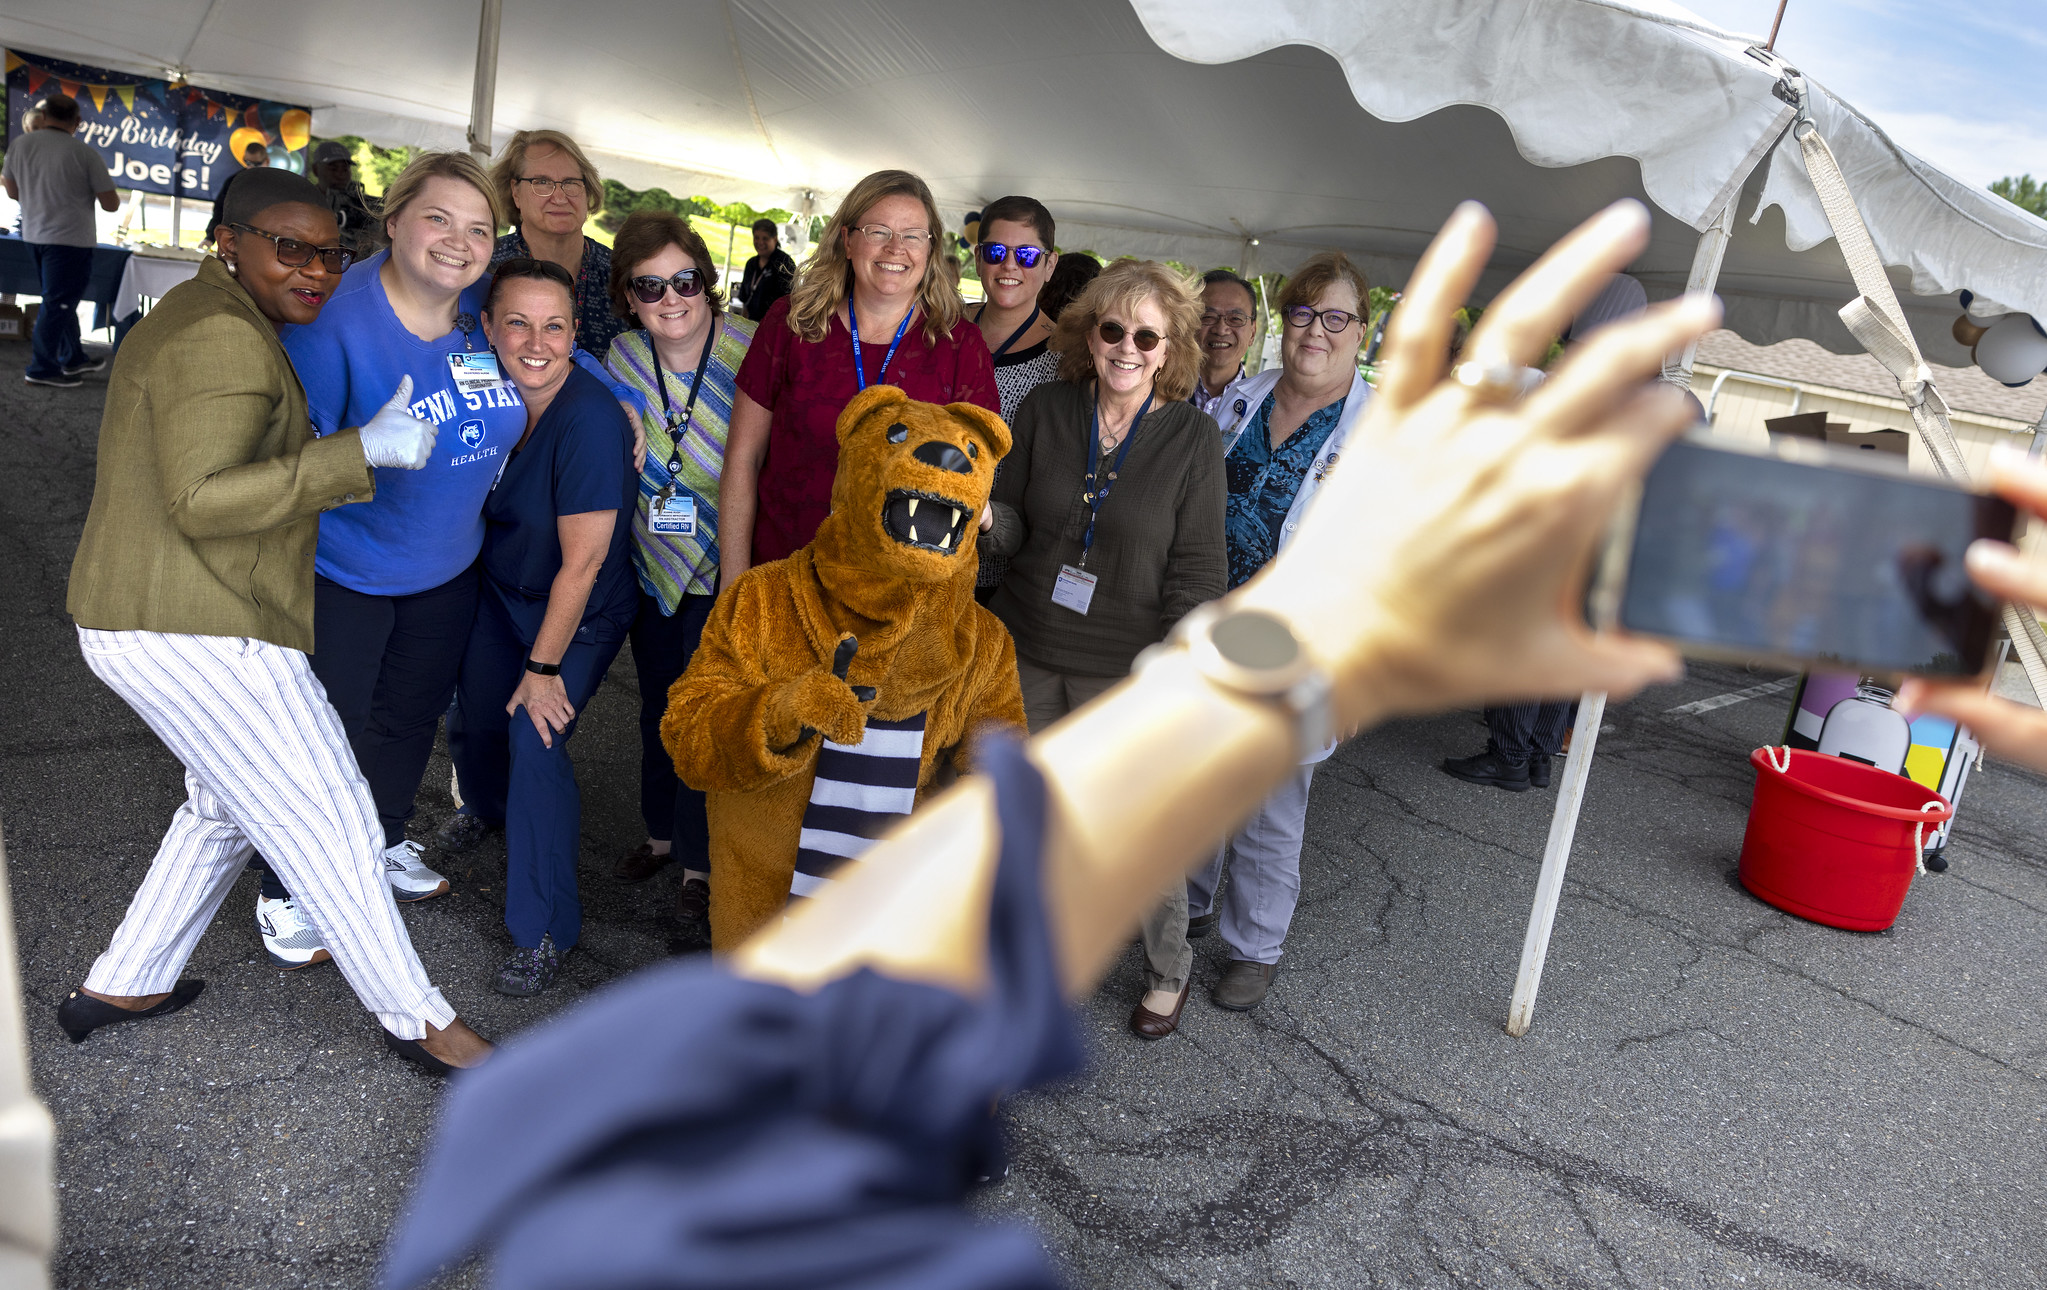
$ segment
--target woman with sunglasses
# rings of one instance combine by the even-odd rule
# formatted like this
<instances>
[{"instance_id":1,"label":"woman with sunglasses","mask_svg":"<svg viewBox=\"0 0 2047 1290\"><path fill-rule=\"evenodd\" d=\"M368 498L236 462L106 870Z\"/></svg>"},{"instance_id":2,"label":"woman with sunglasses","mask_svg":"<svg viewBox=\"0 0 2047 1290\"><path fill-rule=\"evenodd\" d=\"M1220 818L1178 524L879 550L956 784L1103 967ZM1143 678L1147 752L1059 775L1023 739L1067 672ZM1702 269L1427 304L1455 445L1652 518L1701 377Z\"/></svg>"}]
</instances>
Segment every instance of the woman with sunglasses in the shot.
<instances>
[{"instance_id":1,"label":"woman with sunglasses","mask_svg":"<svg viewBox=\"0 0 2047 1290\"><path fill-rule=\"evenodd\" d=\"M1027 720L1034 734L1126 678L1138 653L1161 640L1186 613L1224 593L1225 581L1223 453L1215 422L1187 401L1199 371L1199 296L1181 274L1157 262L1123 259L1110 264L1061 315L1050 347L1059 354L1059 378L1026 395L1012 423L1013 443L992 496L993 525L983 541L1011 562L989 605L1014 637ZM1182 934L1176 953L1149 961L1148 992L1130 1022L1147 1039L1172 1032L1186 996L1192 957ZM1151 923L1185 922L1185 885L1178 884Z\"/></svg>"},{"instance_id":2,"label":"woman with sunglasses","mask_svg":"<svg viewBox=\"0 0 2047 1290\"><path fill-rule=\"evenodd\" d=\"M999 412L999 402L987 346L976 326L962 317L960 298L942 268L944 227L928 186L912 173L889 169L859 180L832 217L792 291L763 318L741 369L719 496L721 580L727 587L754 564L785 557L809 542L828 511L837 461L836 417L855 393L877 383L900 387L914 400L938 403L967 402Z\"/></svg>"},{"instance_id":3,"label":"woman with sunglasses","mask_svg":"<svg viewBox=\"0 0 2047 1290\"><path fill-rule=\"evenodd\" d=\"M976 258L986 299L974 316L991 353L1003 420L1013 422L1024 395L1057 375L1058 357L1049 346L1055 320L1042 309L1039 297L1058 263L1053 216L1039 201L1026 196L1006 196L990 204L983 212ZM1002 580L1007 562L982 547L975 596L985 604Z\"/></svg>"},{"instance_id":4,"label":"woman with sunglasses","mask_svg":"<svg viewBox=\"0 0 2047 1290\"><path fill-rule=\"evenodd\" d=\"M205 984L179 975L255 846L262 846L291 881L349 985L383 1026L388 1046L439 1073L484 1061L491 1047L460 1021L423 970L385 880L384 835L343 726L307 659L317 643L325 653L311 563L322 516L369 508L370 495L416 474L436 451L437 432L407 411L409 391L400 377L365 412L314 436L302 387L276 335L282 327L311 325L324 312L351 256L318 189L282 168L250 171L229 194L216 248L192 281L173 288L124 341L109 382L94 492L66 599L88 664L183 762L189 792L107 950L58 1008L58 1022L75 1043L107 1024L165 1015L191 1004Z\"/></svg>"},{"instance_id":5,"label":"woman with sunglasses","mask_svg":"<svg viewBox=\"0 0 2047 1290\"><path fill-rule=\"evenodd\" d=\"M1366 409L1372 392L1358 371L1357 358L1367 332L1368 286L1363 272L1338 251L1313 255L1289 277L1277 305L1283 325L1280 367L1233 383L1231 399L1220 407L1226 489L1225 529L1229 588L1235 590L1264 568L1291 539ZM1147 956L1154 961L1176 961L1187 953L1187 940L1219 926L1230 960L1210 998L1218 1007L1246 1012L1262 1001L1271 987L1299 895L1301 849L1314 766L1334 752L1334 743L1300 763L1206 866L1189 877L1185 901L1145 927ZM1231 881L1217 899L1227 857Z\"/></svg>"},{"instance_id":6,"label":"woman with sunglasses","mask_svg":"<svg viewBox=\"0 0 2047 1290\"><path fill-rule=\"evenodd\" d=\"M340 718L382 820L386 874L399 901L425 900L449 891L447 879L423 863L421 845L405 835L440 719L448 704L477 602L483 500L526 420L519 393L503 379L476 317L500 211L484 168L466 153L425 153L409 164L385 194L384 225L390 247L351 267L316 320L286 330L282 341L301 379L316 434L364 423L405 382L409 411L439 429L438 448L420 470L378 479L374 499L323 515L315 564L313 669ZM327 958L327 948L274 874L266 874L256 911L266 948L279 967L300 968Z\"/></svg>"},{"instance_id":7,"label":"woman with sunglasses","mask_svg":"<svg viewBox=\"0 0 2047 1290\"><path fill-rule=\"evenodd\" d=\"M632 213L618 229L613 248L612 309L639 324L613 341L607 364L612 377L638 392L647 411L641 418L646 445L633 515L631 554L638 574L639 604L630 637L640 693L641 770L640 799L647 839L620 860L614 874L626 882L643 882L673 860L681 860L684 878L676 902L684 949L708 945L709 852L705 797L680 781L659 732L670 689L696 650L718 586L719 484L740 367L755 333L755 324L731 313L716 286L708 247L685 219L667 212L644 210Z\"/></svg>"},{"instance_id":8,"label":"woman with sunglasses","mask_svg":"<svg viewBox=\"0 0 2047 1290\"><path fill-rule=\"evenodd\" d=\"M610 308L611 250L583 233L589 217L603 210L603 187L599 173L571 136L549 129L519 131L512 136L489 172L501 208L512 216L513 230L498 238L490 260L492 269L514 258L534 258L556 263L572 275L577 305L576 345L601 361L624 324Z\"/></svg>"},{"instance_id":9,"label":"woman with sunglasses","mask_svg":"<svg viewBox=\"0 0 2047 1290\"><path fill-rule=\"evenodd\" d=\"M554 262L521 257L498 267L481 307L485 332L523 403L524 422L484 503L483 594L465 647L448 741L466 799L458 818L503 824L507 851L505 922L516 946L492 982L500 994L534 996L552 983L581 932L576 870L581 841L580 793L567 749L578 719L620 649L634 618L636 595L625 512L637 490L623 445L631 435L611 389L576 361L574 279Z\"/></svg>"}]
</instances>

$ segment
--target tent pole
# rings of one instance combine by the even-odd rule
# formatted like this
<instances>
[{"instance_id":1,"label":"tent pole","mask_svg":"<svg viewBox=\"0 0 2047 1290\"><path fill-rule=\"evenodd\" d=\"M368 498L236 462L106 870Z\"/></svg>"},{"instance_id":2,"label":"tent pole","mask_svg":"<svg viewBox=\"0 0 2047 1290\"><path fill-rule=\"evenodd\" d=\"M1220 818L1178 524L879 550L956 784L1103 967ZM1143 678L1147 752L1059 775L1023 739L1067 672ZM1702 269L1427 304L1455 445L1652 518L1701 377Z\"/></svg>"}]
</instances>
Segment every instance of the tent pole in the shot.
<instances>
[{"instance_id":1,"label":"tent pole","mask_svg":"<svg viewBox=\"0 0 2047 1290\"><path fill-rule=\"evenodd\" d=\"M171 200L170 245L174 250L180 246L181 230L182 200L174 191Z\"/></svg>"},{"instance_id":2,"label":"tent pole","mask_svg":"<svg viewBox=\"0 0 2047 1290\"><path fill-rule=\"evenodd\" d=\"M1604 692L1586 692L1581 696L1571 746L1558 789L1558 799L1546 845L1506 1027L1510 1036L1523 1037L1530 1027L1554 921L1607 700ZM1731 231L1737 196L1731 198L1700 238L1686 290L1687 294L1711 293L1716 286ZM1694 341L1666 367L1666 377L1688 388L1697 349Z\"/></svg>"},{"instance_id":3,"label":"tent pole","mask_svg":"<svg viewBox=\"0 0 2047 1290\"><path fill-rule=\"evenodd\" d=\"M486 163L492 150L494 101L498 62L502 0L481 0L480 21L472 99L471 120L467 135L469 151Z\"/></svg>"}]
</instances>

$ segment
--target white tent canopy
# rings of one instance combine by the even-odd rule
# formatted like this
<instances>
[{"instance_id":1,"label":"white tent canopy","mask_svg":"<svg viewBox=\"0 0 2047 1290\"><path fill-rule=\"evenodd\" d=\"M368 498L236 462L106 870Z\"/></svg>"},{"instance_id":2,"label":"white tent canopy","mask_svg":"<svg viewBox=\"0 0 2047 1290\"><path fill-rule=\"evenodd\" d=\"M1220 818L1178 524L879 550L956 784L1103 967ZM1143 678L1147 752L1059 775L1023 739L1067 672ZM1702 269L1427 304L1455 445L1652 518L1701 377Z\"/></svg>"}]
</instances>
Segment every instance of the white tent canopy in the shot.
<instances>
[{"instance_id":1,"label":"white tent canopy","mask_svg":"<svg viewBox=\"0 0 2047 1290\"><path fill-rule=\"evenodd\" d=\"M1736 193L1740 218L1719 279L1733 329L1757 344L1803 335L1842 352L1858 349L1834 313L1855 292L1787 130L1793 110L1773 93L1777 75L1745 51L1750 39L1721 32L1665 0L1043 0L1026 6L955 0L605 0L581 4L504 0L495 114L497 140L519 127L555 126L586 142L607 174L631 185L822 213L863 172L898 165L922 173L954 214L1009 192L1032 193L1055 211L1063 246L1283 271L1312 249L1336 245L1360 256L1377 282L1401 283L1420 248L1458 199L1484 200L1503 223L1494 287L1597 206L1626 194L1650 201L1658 227L1636 271L1658 298L1682 290L1700 233ZM294 5L265 0L0 0L0 39L12 47L158 75L172 69L203 85L311 104L318 134L358 133L380 143L460 147L468 123L478 16L472 4L363 0ZM2047 318L2047 224L1902 152L1874 125L1815 85L1812 115L1839 157L1929 360L1966 363L1947 333L1962 287L1985 298L1979 310L2021 309Z\"/></svg>"}]
</instances>

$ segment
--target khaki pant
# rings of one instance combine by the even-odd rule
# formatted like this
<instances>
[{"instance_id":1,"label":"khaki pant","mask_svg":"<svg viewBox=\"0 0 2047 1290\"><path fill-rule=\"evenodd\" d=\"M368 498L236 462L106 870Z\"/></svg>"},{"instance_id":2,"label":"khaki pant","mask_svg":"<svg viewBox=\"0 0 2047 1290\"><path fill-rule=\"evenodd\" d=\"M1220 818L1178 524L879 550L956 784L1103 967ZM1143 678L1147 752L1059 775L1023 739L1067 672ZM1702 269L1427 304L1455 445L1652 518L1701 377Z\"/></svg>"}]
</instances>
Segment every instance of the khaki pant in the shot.
<instances>
[{"instance_id":1,"label":"khaki pant","mask_svg":"<svg viewBox=\"0 0 2047 1290\"><path fill-rule=\"evenodd\" d=\"M1188 913L1186 882L1175 878L1159 905L1143 921L1142 930L1147 956L1147 989L1178 992L1185 987L1191 970L1192 950L1186 936ZM1078 676L1051 671L1018 657L1018 670L1028 727L1033 735L1122 681L1123 677Z\"/></svg>"}]
</instances>

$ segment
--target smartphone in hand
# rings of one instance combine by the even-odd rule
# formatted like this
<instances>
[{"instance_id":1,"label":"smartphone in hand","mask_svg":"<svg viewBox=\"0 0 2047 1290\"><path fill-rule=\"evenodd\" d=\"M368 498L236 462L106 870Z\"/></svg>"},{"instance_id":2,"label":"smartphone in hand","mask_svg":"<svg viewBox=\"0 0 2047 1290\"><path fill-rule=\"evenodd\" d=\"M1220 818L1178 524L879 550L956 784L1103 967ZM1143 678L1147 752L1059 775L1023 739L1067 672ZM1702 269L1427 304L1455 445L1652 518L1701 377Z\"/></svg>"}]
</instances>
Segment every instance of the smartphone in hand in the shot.
<instances>
[{"instance_id":1,"label":"smartphone in hand","mask_svg":"<svg viewBox=\"0 0 2047 1290\"><path fill-rule=\"evenodd\" d=\"M1638 506L1613 530L1594 580L1587 607L1594 625L1667 639L1693 657L1877 675L1975 676L1987 669L1999 629L2000 606L1968 578L1963 553L1977 537L2013 541L2018 516L2012 504L1843 449L1800 444L1765 452L1692 438L1673 443L1644 480Z\"/></svg>"}]
</instances>

